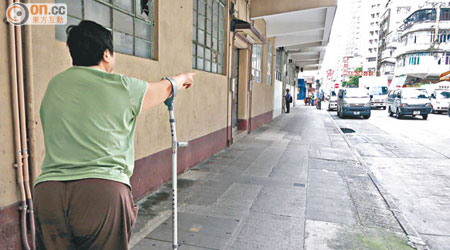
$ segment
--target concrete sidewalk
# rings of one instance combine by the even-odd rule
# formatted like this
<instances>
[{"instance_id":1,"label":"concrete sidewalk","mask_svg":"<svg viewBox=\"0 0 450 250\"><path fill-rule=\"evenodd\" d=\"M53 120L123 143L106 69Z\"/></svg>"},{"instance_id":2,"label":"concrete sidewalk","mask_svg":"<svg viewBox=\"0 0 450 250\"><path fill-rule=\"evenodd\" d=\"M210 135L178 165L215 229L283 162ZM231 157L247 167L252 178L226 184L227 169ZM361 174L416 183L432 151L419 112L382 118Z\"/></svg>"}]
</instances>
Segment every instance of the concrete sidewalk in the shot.
<instances>
[{"instance_id":1,"label":"concrete sidewalk","mask_svg":"<svg viewBox=\"0 0 450 250\"><path fill-rule=\"evenodd\" d=\"M283 114L269 124L264 126L250 135L245 136L231 147L219 153L179 177L179 239L182 249L318 249L411 249L407 244L407 240L400 226L364 169L359 164L340 132L331 119L327 112L317 110L313 107L295 107L290 114ZM138 220L131 243L132 250L151 249L171 249L171 206L170 201L171 187L170 182L158 191L140 202L140 208Z\"/></svg>"}]
</instances>

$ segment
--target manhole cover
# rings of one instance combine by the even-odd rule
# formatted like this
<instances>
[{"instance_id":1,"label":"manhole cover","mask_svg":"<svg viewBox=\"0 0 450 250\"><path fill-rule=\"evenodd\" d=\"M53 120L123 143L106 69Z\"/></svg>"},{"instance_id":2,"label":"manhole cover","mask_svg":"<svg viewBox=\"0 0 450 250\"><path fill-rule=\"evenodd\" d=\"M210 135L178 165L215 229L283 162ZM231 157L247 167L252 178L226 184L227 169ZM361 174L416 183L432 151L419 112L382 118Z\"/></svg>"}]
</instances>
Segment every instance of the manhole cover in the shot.
<instances>
[{"instance_id":1,"label":"manhole cover","mask_svg":"<svg viewBox=\"0 0 450 250\"><path fill-rule=\"evenodd\" d=\"M356 132L352 129L348 128L341 128L342 132L345 133L354 133Z\"/></svg>"}]
</instances>

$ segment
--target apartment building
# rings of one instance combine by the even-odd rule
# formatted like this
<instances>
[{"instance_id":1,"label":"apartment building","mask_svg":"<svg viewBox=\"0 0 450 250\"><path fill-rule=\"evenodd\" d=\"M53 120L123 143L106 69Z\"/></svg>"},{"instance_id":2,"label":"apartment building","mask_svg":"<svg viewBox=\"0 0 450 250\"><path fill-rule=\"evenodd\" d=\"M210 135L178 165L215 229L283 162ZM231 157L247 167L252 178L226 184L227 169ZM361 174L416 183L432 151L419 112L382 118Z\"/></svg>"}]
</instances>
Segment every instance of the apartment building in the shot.
<instances>
[{"instance_id":1,"label":"apartment building","mask_svg":"<svg viewBox=\"0 0 450 250\"><path fill-rule=\"evenodd\" d=\"M375 72L377 67L378 48L379 38L379 29L381 14L383 8L382 4L385 0L377 0L375 1L369 1L365 3L366 11L361 11L364 13L363 24L363 32L362 30L363 44L362 52L363 58L363 71L370 71Z\"/></svg>"},{"instance_id":2,"label":"apartment building","mask_svg":"<svg viewBox=\"0 0 450 250\"><path fill-rule=\"evenodd\" d=\"M383 0L366 1L360 0L352 0L352 5L359 11L352 12L352 22L349 28L352 32L347 44L345 57L349 57L349 65L352 65L351 69L353 70L362 66L363 71L376 71L378 49L379 29L382 7Z\"/></svg>"},{"instance_id":3,"label":"apartment building","mask_svg":"<svg viewBox=\"0 0 450 250\"><path fill-rule=\"evenodd\" d=\"M439 75L447 71L450 64L450 7L448 2L432 1L428 1L412 10L412 12L408 17L404 19L401 28L400 45L397 49L396 60L395 77L403 82L399 85L407 84L414 85L418 83L433 82L439 81Z\"/></svg>"},{"instance_id":4,"label":"apartment building","mask_svg":"<svg viewBox=\"0 0 450 250\"><path fill-rule=\"evenodd\" d=\"M49 81L53 76L71 66L71 59L65 43L65 30L68 25L75 24L84 19L96 21L112 31L115 49L116 65L115 72L128 75L148 81L156 81L162 77L182 72L195 71L195 86L176 97L175 104L178 138L189 143L189 147L179 149L179 173L186 170L233 143L240 134L251 132L273 119L274 108L279 109L282 102L280 96L286 83L288 68L296 70L300 66L318 67L321 61L323 50L315 51L326 46L337 5L335 0L296 1L292 0L280 0L274 5L270 0L193 0L171 1L151 0L145 1L55 0L68 5L68 21L67 25L21 26L14 31L11 25L5 22L0 23L0 32L5 35L0 38L0 52L4 56L0 63L0 94L2 118L0 122L1 153L0 198L0 249L21 249L21 241L26 239L26 226L21 225L20 215L29 215L23 205L23 176L15 166L19 165L30 172L30 186L39 174L45 151L39 115L39 107ZM167 108L161 105L143 114L138 118L135 141L135 167L131 181L135 199L140 199L171 179L171 142ZM294 48L309 52L286 61L276 60L277 47ZM300 17L312 14L316 19L312 26ZM18 84L24 91L19 102L14 98ZM8 6L7 1L1 1L0 12L5 13ZM21 131L15 117L24 117L20 125ZM19 66L24 72L13 71ZM21 150L16 149L18 144L22 146Z\"/></svg>"},{"instance_id":5,"label":"apartment building","mask_svg":"<svg viewBox=\"0 0 450 250\"><path fill-rule=\"evenodd\" d=\"M383 13L380 20L379 42L377 68L377 76L386 76L389 82L393 81L396 61L397 48L400 46L401 27L405 18L410 15L412 10L417 8L417 7L421 1L415 0L408 1L396 0L388 0L385 5Z\"/></svg>"}]
</instances>

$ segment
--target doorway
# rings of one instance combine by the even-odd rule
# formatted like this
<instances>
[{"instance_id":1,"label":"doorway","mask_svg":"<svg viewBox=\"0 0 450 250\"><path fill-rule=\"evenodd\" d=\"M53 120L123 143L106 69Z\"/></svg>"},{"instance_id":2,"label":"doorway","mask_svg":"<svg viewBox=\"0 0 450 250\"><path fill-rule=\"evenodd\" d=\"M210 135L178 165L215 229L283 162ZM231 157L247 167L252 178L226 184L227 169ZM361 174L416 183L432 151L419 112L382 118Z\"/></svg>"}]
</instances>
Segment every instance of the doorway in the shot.
<instances>
[{"instance_id":1,"label":"doorway","mask_svg":"<svg viewBox=\"0 0 450 250\"><path fill-rule=\"evenodd\" d=\"M231 110L231 118L232 132L232 136L235 137L238 133L238 109L239 87L239 49L235 48L233 48L233 59L231 75L231 83L230 85L232 93Z\"/></svg>"}]
</instances>

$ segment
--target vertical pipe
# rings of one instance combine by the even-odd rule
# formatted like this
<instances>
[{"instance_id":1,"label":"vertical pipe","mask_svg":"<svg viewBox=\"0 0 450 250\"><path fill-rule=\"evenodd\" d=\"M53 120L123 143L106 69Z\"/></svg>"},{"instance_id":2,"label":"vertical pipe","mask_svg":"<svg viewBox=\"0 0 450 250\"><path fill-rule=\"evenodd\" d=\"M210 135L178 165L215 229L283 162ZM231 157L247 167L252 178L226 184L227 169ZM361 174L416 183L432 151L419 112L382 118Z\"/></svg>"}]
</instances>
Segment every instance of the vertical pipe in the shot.
<instances>
[{"instance_id":1,"label":"vertical pipe","mask_svg":"<svg viewBox=\"0 0 450 250\"><path fill-rule=\"evenodd\" d=\"M435 37L435 42L439 43L439 27L440 17L441 7L439 4L438 7L436 9L436 20Z\"/></svg>"},{"instance_id":2,"label":"vertical pipe","mask_svg":"<svg viewBox=\"0 0 450 250\"><path fill-rule=\"evenodd\" d=\"M31 236L31 245L32 249L35 249L34 211L33 210L32 198L30 186L29 169L28 159L29 155L28 144L27 132L26 119L26 113L24 85L24 78L22 44L22 33L21 26L15 26L16 45L17 69L18 88L19 108L19 112L21 141L21 145L23 152L22 156L23 162L23 168L22 166L23 173L24 185L26 197L27 207L28 208L26 212L29 213L30 226ZM15 0L16 3L21 1Z\"/></svg>"},{"instance_id":3,"label":"vertical pipe","mask_svg":"<svg viewBox=\"0 0 450 250\"><path fill-rule=\"evenodd\" d=\"M24 86L26 95L25 106L26 110L24 111L26 120L26 132L28 132L27 138L29 143L28 148L29 161L28 168L32 174L28 174L30 194L27 200L30 214L29 221L30 219L31 241L32 249L36 249L34 210L32 195L32 185L33 181L37 176L37 166L35 149L36 141L35 135L36 129L36 125L34 111L35 111L34 100L33 70L32 61L32 45L31 26L27 24L24 28L24 64L22 64L24 68ZM27 4L31 2L31 0L26 0Z\"/></svg>"},{"instance_id":4,"label":"vertical pipe","mask_svg":"<svg viewBox=\"0 0 450 250\"><path fill-rule=\"evenodd\" d=\"M25 25L24 28L24 67L26 102L27 127L29 142L29 155L31 176L30 177L30 184L36 179L38 175L38 171L36 159L36 134L35 136L37 122L35 120L34 92L33 75L32 50L32 42L31 25ZM26 0L25 3L31 3L31 0Z\"/></svg>"},{"instance_id":5,"label":"vertical pipe","mask_svg":"<svg viewBox=\"0 0 450 250\"><path fill-rule=\"evenodd\" d=\"M12 101L13 111L14 127L15 153L17 180L19 187L21 199L20 203L21 203L19 210L21 210L21 234L23 246L26 250L30 249L27 238L26 213L27 206L26 203L26 196L23 177L22 152L20 132L19 104L18 89L17 72L16 49L16 43L14 27L12 24L8 24L9 30L10 42L11 71ZM12 0L8 0L9 5L12 4Z\"/></svg>"},{"instance_id":6,"label":"vertical pipe","mask_svg":"<svg viewBox=\"0 0 450 250\"><path fill-rule=\"evenodd\" d=\"M173 105L169 106L169 113L171 130L172 140L172 181L173 215L173 249L178 249L177 230L177 145L176 128L173 107L174 109L173 102L172 100L172 104Z\"/></svg>"}]
</instances>

